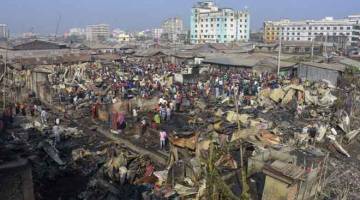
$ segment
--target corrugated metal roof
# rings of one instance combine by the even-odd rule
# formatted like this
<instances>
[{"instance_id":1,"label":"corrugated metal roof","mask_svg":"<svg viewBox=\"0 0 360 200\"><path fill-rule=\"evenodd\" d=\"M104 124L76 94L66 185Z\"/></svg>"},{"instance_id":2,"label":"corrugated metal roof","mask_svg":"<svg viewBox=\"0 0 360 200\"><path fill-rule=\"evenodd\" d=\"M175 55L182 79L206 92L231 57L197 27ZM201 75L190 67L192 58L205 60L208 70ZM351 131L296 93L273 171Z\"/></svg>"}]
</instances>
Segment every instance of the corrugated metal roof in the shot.
<instances>
[{"instance_id":1,"label":"corrugated metal roof","mask_svg":"<svg viewBox=\"0 0 360 200\"><path fill-rule=\"evenodd\" d=\"M245 58L240 56L227 56L223 55L225 56L220 56L213 58L208 58L204 60L203 59L203 63L214 64L232 66L239 66L252 68L253 67L259 62L258 60L254 59Z\"/></svg>"},{"instance_id":2,"label":"corrugated metal roof","mask_svg":"<svg viewBox=\"0 0 360 200\"><path fill-rule=\"evenodd\" d=\"M314 67L325 69L337 71L344 72L346 68L346 66L342 64L336 63L324 63L308 62L302 62L302 64Z\"/></svg>"}]
</instances>

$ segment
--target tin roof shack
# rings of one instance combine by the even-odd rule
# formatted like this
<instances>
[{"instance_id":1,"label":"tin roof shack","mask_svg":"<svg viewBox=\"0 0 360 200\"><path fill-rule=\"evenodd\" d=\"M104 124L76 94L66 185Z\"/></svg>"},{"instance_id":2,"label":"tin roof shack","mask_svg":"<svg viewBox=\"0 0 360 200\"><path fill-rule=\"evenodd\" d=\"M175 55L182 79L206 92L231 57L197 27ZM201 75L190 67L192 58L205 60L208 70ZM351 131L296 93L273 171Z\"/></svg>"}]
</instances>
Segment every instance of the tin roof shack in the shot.
<instances>
[{"instance_id":1,"label":"tin roof shack","mask_svg":"<svg viewBox=\"0 0 360 200\"><path fill-rule=\"evenodd\" d=\"M302 62L304 63L300 63L297 69L297 76L303 80L316 81L320 81L325 80L329 81L332 85L336 86L338 83L339 78L341 77L344 72L346 68L347 67L341 64L329 63Z\"/></svg>"},{"instance_id":2,"label":"tin roof shack","mask_svg":"<svg viewBox=\"0 0 360 200\"><path fill-rule=\"evenodd\" d=\"M51 103L52 101L51 88L49 80L48 75L54 73L54 71L53 66L39 66L29 70L27 74L28 75L27 80L28 78L27 84L27 88L34 92L39 99L40 100L44 102Z\"/></svg>"},{"instance_id":3,"label":"tin roof shack","mask_svg":"<svg viewBox=\"0 0 360 200\"><path fill-rule=\"evenodd\" d=\"M285 152L284 150L279 151L268 149L267 150L263 150L248 159L248 173L252 180L255 180L256 184L254 191L257 195L257 199L268 200L289 200L312 199L316 194L317 189L320 187L320 180L323 175L326 158L324 154L317 150L294 150Z\"/></svg>"},{"instance_id":4,"label":"tin roof shack","mask_svg":"<svg viewBox=\"0 0 360 200\"><path fill-rule=\"evenodd\" d=\"M246 69L258 72L258 73L265 72L277 72L277 60L273 57L268 55L256 54L246 54L244 55L220 55L215 57L211 57L206 59L201 62L204 64L209 64L211 68L220 68L220 70L232 70L230 69L238 70L242 70ZM296 63L281 61L280 70L286 74L292 74L292 70L296 65Z\"/></svg>"},{"instance_id":5,"label":"tin roof shack","mask_svg":"<svg viewBox=\"0 0 360 200\"><path fill-rule=\"evenodd\" d=\"M234 55L228 55L222 54L224 55L219 55L215 57L211 57L207 58L202 61L202 64L209 64L211 69L212 68L217 68L221 70L228 70L232 69L237 70L249 69L249 70L256 66L258 62L257 60L253 59L245 58L240 56Z\"/></svg>"},{"instance_id":6,"label":"tin roof shack","mask_svg":"<svg viewBox=\"0 0 360 200\"><path fill-rule=\"evenodd\" d=\"M269 165L265 165L263 171L266 176L264 189L262 199L265 200L288 200L297 199L296 196L299 184L303 179L305 173L305 169L291 164L280 161L275 161Z\"/></svg>"},{"instance_id":7,"label":"tin roof shack","mask_svg":"<svg viewBox=\"0 0 360 200\"><path fill-rule=\"evenodd\" d=\"M34 196L33 185L32 172L30 163L26 159L16 160L7 162L0 165L0 199L23 200L35 200Z\"/></svg>"},{"instance_id":8,"label":"tin roof shack","mask_svg":"<svg viewBox=\"0 0 360 200\"><path fill-rule=\"evenodd\" d=\"M19 44L14 46L13 49L16 50L41 50L58 49L68 49L68 48L65 44L61 44L53 42L47 41L38 40L34 40L32 41L31 41Z\"/></svg>"}]
</instances>

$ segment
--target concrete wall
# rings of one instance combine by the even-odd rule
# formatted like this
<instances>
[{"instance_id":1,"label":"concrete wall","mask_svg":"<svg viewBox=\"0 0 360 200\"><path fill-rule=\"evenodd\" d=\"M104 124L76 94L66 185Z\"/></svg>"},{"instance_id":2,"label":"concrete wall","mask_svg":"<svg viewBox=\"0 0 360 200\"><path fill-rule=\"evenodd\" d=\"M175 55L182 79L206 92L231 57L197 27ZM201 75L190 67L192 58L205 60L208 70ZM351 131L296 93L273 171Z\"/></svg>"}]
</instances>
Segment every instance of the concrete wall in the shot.
<instances>
[{"instance_id":1,"label":"concrete wall","mask_svg":"<svg viewBox=\"0 0 360 200\"><path fill-rule=\"evenodd\" d=\"M297 73L299 78L300 78L303 80L315 81L319 81L324 79L330 81L335 87L337 84L338 78L340 77L340 73L338 71L320 68L311 66L306 66L308 65L301 64L298 68Z\"/></svg>"}]
</instances>

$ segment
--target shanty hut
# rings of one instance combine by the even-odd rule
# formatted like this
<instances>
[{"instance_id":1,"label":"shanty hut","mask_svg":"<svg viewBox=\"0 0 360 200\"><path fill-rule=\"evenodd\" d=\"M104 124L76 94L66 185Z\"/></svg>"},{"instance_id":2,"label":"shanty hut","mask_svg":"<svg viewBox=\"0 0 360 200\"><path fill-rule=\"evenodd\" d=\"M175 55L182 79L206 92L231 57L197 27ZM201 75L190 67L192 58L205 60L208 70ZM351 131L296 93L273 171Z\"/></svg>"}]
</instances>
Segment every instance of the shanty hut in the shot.
<instances>
[{"instance_id":1,"label":"shanty hut","mask_svg":"<svg viewBox=\"0 0 360 200\"><path fill-rule=\"evenodd\" d=\"M306 62L302 62L304 63L300 63L297 69L297 76L303 80L316 81L326 80L329 81L332 85L336 86L340 77L341 77L346 68L346 66L341 64L335 63L324 63Z\"/></svg>"}]
</instances>

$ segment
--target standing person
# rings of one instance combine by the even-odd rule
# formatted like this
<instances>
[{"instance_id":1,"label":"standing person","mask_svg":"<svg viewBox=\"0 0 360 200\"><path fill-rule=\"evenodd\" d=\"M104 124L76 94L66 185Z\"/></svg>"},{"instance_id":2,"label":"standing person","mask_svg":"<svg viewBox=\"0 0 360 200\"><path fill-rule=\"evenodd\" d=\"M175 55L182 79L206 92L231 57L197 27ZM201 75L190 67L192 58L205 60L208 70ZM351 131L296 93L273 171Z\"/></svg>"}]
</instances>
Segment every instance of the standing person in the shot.
<instances>
[{"instance_id":1,"label":"standing person","mask_svg":"<svg viewBox=\"0 0 360 200\"><path fill-rule=\"evenodd\" d=\"M166 107L166 113L167 121L170 121L171 117L171 111L172 111L170 107Z\"/></svg>"},{"instance_id":2,"label":"standing person","mask_svg":"<svg viewBox=\"0 0 360 200\"><path fill-rule=\"evenodd\" d=\"M45 110L42 110L41 113L40 118L41 116L41 123L44 125L48 124L47 123L47 116L48 118L47 113Z\"/></svg>"},{"instance_id":3,"label":"standing person","mask_svg":"<svg viewBox=\"0 0 360 200\"><path fill-rule=\"evenodd\" d=\"M153 118L154 122L154 127L153 128L157 129L159 126L161 122L161 119L159 114L157 112L154 116L154 120Z\"/></svg>"},{"instance_id":4,"label":"standing person","mask_svg":"<svg viewBox=\"0 0 360 200\"><path fill-rule=\"evenodd\" d=\"M20 112L20 103L16 102L18 103L16 103L15 112L17 116Z\"/></svg>"},{"instance_id":5,"label":"standing person","mask_svg":"<svg viewBox=\"0 0 360 200\"><path fill-rule=\"evenodd\" d=\"M23 116L26 116L26 104L24 103L25 104L21 104L21 112Z\"/></svg>"},{"instance_id":6,"label":"standing person","mask_svg":"<svg viewBox=\"0 0 360 200\"><path fill-rule=\"evenodd\" d=\"M138 120L138 113L137 108L133 108L132 113L133 117L136 123Z\"/></svg>"},{"instance_id":7,"label":"standing person","mask_svg":"<svg viewBox=\"0 0 360 200\"><path fill-rule=\"evenodd\" d=\"M180 111L180 107L182 102L182 97L180 93L178 92L175 96L176 110L176 112L179 112Z\"/></svg>"},{"instance_id":8,"label":"standing person","mask_svg":"<svg viewBox=\"0 0 360 200\"><path fill-rule=\"evenodd\" d=\"M161 150L165 149L166 141L167 137L167 133L163 130L159 132L160 138L160 148Z\"/></svg>"},{"instance_id":9,"label":"standing person","mask_svg":"<svg viewBox=\"0 0 360 200\"><path fill-rule=\"evenodd\" d=\"M29 108L31 116L34 117L35 115L35 108L34 104L30 104Z\"/></svg>"},{"instance_id":10,"label":"standing person","mask_svg":"<svg viewBox=\"0 0 360 200\"><path fill-rule=\"evenodd\" d=\"M58 125L55 121L55 124L52 129L52 131L54 138L54 145L55 145L60 142L60 130L59 123Z\"/></svg>"},{"instance_id":11,"label":"standing person","mask_svg":"<svg viewBox=\"0 0 360 200\"><path fill-rule=\"evenodd\" d=\"M167 110L166 110L165 106L161 105L160 110L160 114L162 122L163 121L167 120L166 119Z\"/></svg>"},{"instance_id":12,"label":"standing person","mask_svg":"<svg viewBox=\"0 0 360 200\"><path fill-rule=\"evenodd\" d=\"M144 117L141 121L140 126L140 130L141 130L140 134L141 136L145 134L147 130L147 123Z\"/></svg>"}]
</instances>

